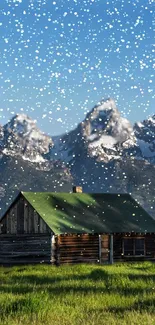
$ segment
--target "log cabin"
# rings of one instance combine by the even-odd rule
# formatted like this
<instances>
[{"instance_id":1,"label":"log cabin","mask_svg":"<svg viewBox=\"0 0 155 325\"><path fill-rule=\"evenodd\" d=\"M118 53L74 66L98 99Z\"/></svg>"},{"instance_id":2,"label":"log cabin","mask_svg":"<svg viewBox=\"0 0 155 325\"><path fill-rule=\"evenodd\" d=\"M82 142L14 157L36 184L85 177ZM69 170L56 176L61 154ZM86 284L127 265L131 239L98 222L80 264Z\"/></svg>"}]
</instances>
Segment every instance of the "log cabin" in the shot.
<instances>
[{"instance_id":1,"label":"log cabin","mask_svg":"<svg viewBox=\"0 0 155 325\"><path fill-rule=\"evenodd\" d=\"M0 221L0 265L10 265L34 263L48 263L54 265L60 265L66 263L95 263L106 264L121 261L155 260L155 220L128 194L93 194L83 193L81 187L74 187L72 193L27 192L20 192Z\"/></svg>"}]
</instances>

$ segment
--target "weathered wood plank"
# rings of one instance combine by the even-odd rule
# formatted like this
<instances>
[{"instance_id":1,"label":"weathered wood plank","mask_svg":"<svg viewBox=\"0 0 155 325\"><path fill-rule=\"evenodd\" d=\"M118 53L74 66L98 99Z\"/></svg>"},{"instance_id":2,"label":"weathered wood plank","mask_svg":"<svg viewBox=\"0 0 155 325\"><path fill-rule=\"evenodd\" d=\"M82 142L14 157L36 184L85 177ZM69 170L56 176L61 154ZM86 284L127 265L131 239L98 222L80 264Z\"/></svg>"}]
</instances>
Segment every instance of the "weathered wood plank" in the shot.
<instances>
[{"instance_id":1,"label":"weathered wood plank","mask_svg":"<svg viewBox=\"0 0 155 325\"><path fill-rule=\"evenodd\" d=\"M57 242L57 257L59 261L60 265L62 263L71 263L75 261L77 262L81 262L85 263L87 261L92 261L96 263L99 261L99 237L98 235L94 235L84 234L79 235L73 234L75 235L67 235L63 236L63 235L58 236L59 238L59 246L58 243L58 239Z\"/></svg>"},{"instance_id":2,"label":"weathered wood plank","mask_svg":"<svg viewBox=\"0 0 155 325\"><path fill-rule=\"evenodd\" d=\"M32 233L34 233L34 210L30 205L29 208L29 231L30 235Z\"/></svg>"},{"instance_id":3,"label":"weathered wood plank","mask_svg":"<svg viewBox=\"0 0 155 325\"><path fill-rule=\"evenodd\" d=\"M17 219L16 210L14 206L10 211L11 225L11 232L10 230L11 234L15 234L17 230L17 222L16 217Z\"/></svg>"},{"instance_id":4,"label":"weathered wood plank","mask_svg":"<svg viewBox=\"0 0 155 325\"><path fill-rule=\"evenodd\" d=\"M29 216L28 218L29 213L29 209L28 204L27 202L24 202L24 233L28 233L28 222Z\"/></svg>"},{"instance_id":5,"label":"weathered wood plank","mask_svg":"<svg viewBox=\"0 0 155 325\"><path fill-rule=\"evenodd\" d=\"M39 218L40 229L40 233L44 233L44 222L42 218Z\"/></svg>"},{"instance_id":6,"label":"weathered wood plank","mask_svg":"<svg viewBox=\"0 0 155 325\"><path fill-rule=\"evenodd\" d=\"M18 260L12 259L10 257L10 259L6 261L6 259L4 262L4 259L0 259L0 265L9 266L19 265L36 264L44 264L42 263L50 264L50 262L49 258L44 258L38 257L40 258L35 258L31 257L33 258L28 259L30 258L22 259L23 258L17 259Z\"/></svg>"},{"instance_id":7,"label":"weathered wood plank","mask_svg":"<svg viewBox=\"0 0 155 325\"><path fill-rule=\"evenodd\" d=\"M94 264L94 263L98 264L98 260L94 259L90 260L91 259L69 259L71 260L66 260L61 262L61 264L72 264L83 263L87 263Z\"/></svg>"},{"instance_id":8,"label":"weathered wood plank","mask_svg":"<svg viewBox=\"0 0 155 325\"><path fill-rule=\"evenodd\" d=\"M102 240L101 247L101 263L109 262L109 248L110 250L109 241L109 235L101 235Z\"/></svg>"},{"instance_id":9,"label":"weathered wood plank","mask_svg":"<svg viewBox=\"0 0 155 325\"><path fill-rule=\"evenodd\" d=\"M10 210L7 216L7 233L11 233L11 215L10 217L11 212Z\"/></svg>"},{"instance_id":10,"label":"weathered wood plank","mask_svg":"<svg viewBox=\"0 0 155 325\"><path fill-rule=\"evenodd\" d=\"M78 244L82 247L85 247L83 246L88 247L86 246L90 247L91 245L95 247L98 247L98 241L96 242L97 241L92 242L86 241L88 242L84 241L86 242L76 241L78 242L68 242L64 244L65 243L61 242L61 245L66 248L69 247L73 246L72 247L79 245Z\"/></svg>"},{"instance_id":11,"label":"weathered wood plank","mask_svg":"<svg viewBox=\"0 0 155 325\"><path fill-rule=\"evenodd\" d=\"M0 263L5 264L13 263L13 261L21 263L21 259L27 263L31 261L31 263L33 263L33 259L38 261L39 262L45 260L49 262L50 262L51 256L51 236L49 235L44 236L46 235L35 236L35 234L29 236L27 235L21 235L20 233L20 236L15 235L11 235L11 239L8 235L1 235L0 238Z\"/></svg>"},{"instance_id":12,"label":"weathered wood plank","mask_svg":"<svg viewBox=\"0 0 155 325\"><path fill-rule=\"evenodd\" d=\"M36 213L38 212L34 212L34 208L27 201L27 200L22 197L20 197L11 208L5 216L0 223L0 234L5 234L9 233L12 234L29 233L27 234L34 233L45 233L50 234L51 230L41 217Z\"/></svg>"},{"instance_id":13,"label":"weathered wood plank","mask_svg":"<svg viewBox=\"0 0 155 325\"><path fill-rule=\"evenodd\" d=\"M23 198L20 198L17 203L17 233L22 233L20 234L24 233L24 202Z\"/></svg>"},{"instance_id":14,"label":"weathered wood plank","mask_svg":"<svg viewBox=\"0 0 155 325\"><path fill-rule=\"evenodd\" d=\"M38 214L34 209L34 232L37 233L38 233L38 226L39 218Z\"/></svg>"}]
</instances>

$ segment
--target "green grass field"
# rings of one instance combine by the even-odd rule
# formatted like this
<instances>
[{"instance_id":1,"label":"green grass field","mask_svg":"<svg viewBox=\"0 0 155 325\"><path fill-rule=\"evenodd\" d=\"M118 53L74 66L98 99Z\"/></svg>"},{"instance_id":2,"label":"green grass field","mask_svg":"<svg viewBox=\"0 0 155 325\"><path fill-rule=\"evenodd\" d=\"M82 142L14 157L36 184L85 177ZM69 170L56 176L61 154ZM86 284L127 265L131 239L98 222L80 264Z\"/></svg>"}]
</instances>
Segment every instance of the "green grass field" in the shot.
<instances>
[{"instance_id":1,"label":"green grass field","mask_svg":"<svg viewBox=\"0 0 155 325\"><path fill-rule=\"evenodd\" d=\"M13 325L18 324L27 325L34 324L38 325L42 324L51 325L77 325L81 324L85 325L90 324L98 325L129 324L134 325L155 324L155 264L144 262L146 263L118 264L104 266L94 265L79 265L54 267L49 265L27 266L21 266L9 268L0 267L0 325Z\"/></svg>"}]
</instances>

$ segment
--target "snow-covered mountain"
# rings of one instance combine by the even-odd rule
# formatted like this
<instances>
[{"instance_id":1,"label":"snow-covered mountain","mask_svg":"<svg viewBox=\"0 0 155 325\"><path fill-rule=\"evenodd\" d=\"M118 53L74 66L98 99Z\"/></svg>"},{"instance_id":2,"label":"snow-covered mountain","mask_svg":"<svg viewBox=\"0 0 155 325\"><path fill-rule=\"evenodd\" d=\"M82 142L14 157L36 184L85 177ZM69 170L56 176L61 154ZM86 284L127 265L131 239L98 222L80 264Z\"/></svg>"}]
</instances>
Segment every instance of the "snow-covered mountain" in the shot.
<instances>
[{"instance_id":1,"label":"snow-covered mountain","mask_svg":"<svg viewBox=\"0 0 155 325\"><path fill-rule=\"evenodd\" d=\"M88 113L84 121L79 124L76 129L62 136L58 137L53 137L54 146L51 148L50 155L53 160L56 157L60 159L64 159L64 161L69 162L73 161L77 154L81 156L83 151L87 151L88 157L93 157L97 159L97 161L102 161L106 163L115 159L122 159L122 155L128 154L134 156L142 156L141 150L135 135L134 130L129 121L125 118L121 117L120 113L116 107L114 100L108 99L100 102Z\"/></svg>"},{"instance_id":2,"label":"snow-covered mountain","mask_svg":"<svg viewBox=\"0 0 155 325\"><path fill-rule=\"evenodd\" d=\"M14 193L18 190L41 190L62 191L71 190L73 183L83 186L84 192L126 192L131 193L155 218L155 202L154 198L155 178L155 115L142 122L136 123L133 127L128 120L122 117L112 99L106 99L98 103L86 116L84 120L73 130L63 135L50 138L37 128L36 123L27 116L23 114L16 115L12 120L3 127L0 127L0 172L3 176L0 182L0 206L6 201L12 200Z\"/></svg>"},{"instance_id":3,"label":"snow-covered mountain","mask_svg":"<svg viewBox=\"0 0 155 325\"><path fill-rule=\"evenodd\" d=\"M29 118L27 115L19 114L12 118L4 127L0 125L0 204L0 216L1 216L20 190L31 191L70 191L72 188L72 177L69 170L63 162L55 160L55 161L45 159L44 157L50 150L53 145L52 138L40 131L36 125L36 122Z\"/></svg>"},{"instance_id":4,"label":"snow-covered mountain","mask_svg":"<svg viewBox=\"0 0 155 325\"><path fill-rule=\"evenodd\" d=\"M82 126L82 132L88 147L89 154L92 156L97 157L98 160L107 162L113 159L118 159L122 153L122 150L135 147L136 141L134 134L133 129L129 121L121 116L119 112L116 107L115 102L111 99L98 103L91 112L87 114L85 121L83 121Z\"/></svg>"},{"instance_id":5,"label":"snow-covered mountain","mask_svg":"<svg viewBox=\"0 0 155 325\"><path fill-rule=\"evenodd\" d=\"M143 158L153 163L155 163L155 115L151 116L153 117L149 117L146 121L145 119L141 124L141 122L135 123L134 127L134 131L137 141L137 143L140 148Z\"/></svg>"},{"instance_id":6,"label":"snow-covered mountain","mask_svg":"<svg viewBox=\"0 0 155 325\"><path fill-rule=\"evenodd\" d=\"M84 191L95 192L126 192L130 193L155 217L154 209L155 209L154 197L155 175L155 158L154 136L155 132L154 125L154 117L150 118L142 123L138 123L132 127L129 121L121 116L113 100L108 99L100 102L88 113L84 121L79 124L76 129L59 137L52 137L54 145L50 150L50 154L47 155L48 159L60 159L68 164L75 182L83 187Z\"/></svg>"},{"instance_id":7,"label":"snow-covered mountain","mask_svg":"<svg viewBox=\"0 0 155 325\"><path fill-rule=\"evenodd\" d=\"M43 156L48 152L53 145L51 137L48 136L41 132L36 125L36 122L31 119L25 114L19 114L12 118L10 122L5 125L0 133L0 142L1 150L4 154L9 155L20 155L23 159L28 160L32 162L43 162L44 160Z\"/></svg>"}]
</instances>

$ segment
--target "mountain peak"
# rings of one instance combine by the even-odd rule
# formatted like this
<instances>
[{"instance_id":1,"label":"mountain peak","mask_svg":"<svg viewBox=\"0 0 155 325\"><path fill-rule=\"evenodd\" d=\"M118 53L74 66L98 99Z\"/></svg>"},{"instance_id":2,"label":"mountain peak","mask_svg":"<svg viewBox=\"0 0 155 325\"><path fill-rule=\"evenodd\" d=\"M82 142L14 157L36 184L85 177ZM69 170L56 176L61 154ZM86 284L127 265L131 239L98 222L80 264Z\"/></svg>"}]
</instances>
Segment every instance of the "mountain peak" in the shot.
<instances>
[{"instance_id":1,"label":"mountain peak","mask_svg":"<svg viewBox=\"0 0 155 325\"><path fill-rule=\"evenodd\" d=\"M39 129L36 124L36 121L31 119L30 117L25 114L16 114L4 127L4 153L14 155L18 154L19 155L23 155L24 159L28 159L32 161L42 161L44 154L49 152L49 148L53 145L52 139Z\"/></svg>"},{"instance_id":2,"label":"mountain peak","mask_svg":"<svg viewBox=\"0 0 155 325\"><path fill-rule=\"evenodd\" d=\"M16 114L13 118L14 119L16 119L22 122L22 121L27 120L32 120L27 114L21 113Z\"/></svg>"},{"instance_id":3,"label":"mountain peak","mask_svg":"<svg viewBox=\"0 0 155 325\"><path fill-rule=\"evenodd\" d=\"M134 128L135 135L136 137L142 153L143 157L148 158L148 157L154 159L155 159L155 115L151 116L150 116L142 122L139 122L135 123Z\"/></svg>"},{"instance_id":4,"label":"mountain peak","mask_svg":"<svg viewBox=\"0 0 155 325\"><path fill-rule=\"evenodd\" d=\"M130 136L133 130L131 125L129 121L125 118L121 117L120 113L117 108L114 100L110 98L108 98L108 99L100 101L87 115L85 120L83 123L83 127L84 133L87 138L87 139L91 141L95 139L98 139L102 136L107 137L108 142L111 136L113 139L113 143L122 142L126 141Z\"/></svg>"},{"instance_id":5,"label":"mountain peak","mask_svg":"<svg viewBox=\"0 0 155 325\"><path fill-rule=\"evenodd\" d=\"M5 125L5 129L8 129L6 130L11 131L19 135L20 136L25 136L32 132L32 130L37 129L39 132L39 130L36 125L36 121L32 120L30 117L25 114L17 114Z\"/></svg>"},{"instance_id":6,"label":"mountain peak","mask_svg":"<svg viewBox=\"0 0 155 325\"><path fill-rule=\"evenodd\" d=\"M97 118L95 117L99 115L102 116L108 116L108 114L116 112L119 113L118 111L114 100L110 98L106 99L103 99L94 106L91 111L87 114L86 119L90 117L92 119Z\"/></svg>"},{"instance_id":7,"label":"mountain peak","mask_svg":"<svg viewBox=\"0 0 155 325\"><path fill-rule=\"evenodd\" d=\"M108 111L111 110L117 110L115 102L112 98L106 98L108 99L103 99L95 105L94 109L99 110L99 111L102 110Z\"/></svg>"},{"instance_id":8,"label":"mountain peak","mask_svg":"<svg viewBox=\"0 0 155 325\"><path fill-rule=\"evenodd\" d=\"M100 101L92 110L91 112L87 114L86 118L82 125L83 130L83 134L88 144L89 152L94 156L102 156L109 161L114 154L119 156L116 148L124 146L129 147L134 145L135 141L133 133L133 129L130 123L126 118L122 117L116 106L115 102L112 98L108 98L108 99ZM111 156L111 152L113 153Z\"/></svg>"},{"instance_id":9,"label":"mountain peak","mask_svg":"<svg viewBox=\"0 0 155 325\"><path fill-rule=\"evenodd\" d=\"M98 161L103 161L107 162L113 159L120 159L120 152L129 148L134 147L136 142L134 135L133 129L130 123L126 118L122 117L116 106L115 101L111 98L106 98L108 99L103 99L94 106L90 112L86 116L83 122L80 123L76 129L72 131L66 136L61 139L54 139L54 146L51 151L51 157L62 157L68 161L70 161L77 156L82 158L86 154L91 157L97 157Z\"/></svg>"}]
</instances>

